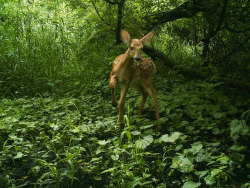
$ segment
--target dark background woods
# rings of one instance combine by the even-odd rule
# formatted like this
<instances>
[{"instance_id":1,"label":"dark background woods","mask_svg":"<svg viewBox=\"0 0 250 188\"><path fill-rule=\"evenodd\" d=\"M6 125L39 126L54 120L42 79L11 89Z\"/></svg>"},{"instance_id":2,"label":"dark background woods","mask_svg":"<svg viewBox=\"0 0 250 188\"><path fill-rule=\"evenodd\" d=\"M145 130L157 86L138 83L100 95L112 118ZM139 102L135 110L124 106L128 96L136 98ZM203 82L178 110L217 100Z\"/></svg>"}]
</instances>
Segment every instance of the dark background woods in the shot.
<instances>
[{"instance_id":1,"label":"dark background woods","mask_svg":"<svg viewBox=\"0 0 250 188\"><path fill-rule=\"evenodd\" d=\"M120 185L125 187L158 185L174 187L189 186L196 187L236 185L248 186L249 178L246 173L249 167L249 155L247 145L249 138L249 95L250 81L249 46L250 48L249 0L211 0L207 1L159 0L152 1L140 0L133 1L125 0L96 0L20 1L16 0L4 1L0 1L0 130L1 136L0 140L1 152L0 160L1 170L0 184L6 187L25 186L56 186L60 187L115 186ZM135 92L131 91L127 99L126 127L123 131L116 127L115 121L118 110L111 106L108 81L112 63L116 56L125 52L127 46L120 41L120 29L128 30L133 38L140 38L150 31L154 31L155 35L152 43L144 49L145 54L155 61L157 70L155 74L154 83L159 99L160 121L154 122L152 103L149 99L142 117L135 116L141 97ZM162 131L154 130L161 125Z\"/></svg>"}]
</instances>

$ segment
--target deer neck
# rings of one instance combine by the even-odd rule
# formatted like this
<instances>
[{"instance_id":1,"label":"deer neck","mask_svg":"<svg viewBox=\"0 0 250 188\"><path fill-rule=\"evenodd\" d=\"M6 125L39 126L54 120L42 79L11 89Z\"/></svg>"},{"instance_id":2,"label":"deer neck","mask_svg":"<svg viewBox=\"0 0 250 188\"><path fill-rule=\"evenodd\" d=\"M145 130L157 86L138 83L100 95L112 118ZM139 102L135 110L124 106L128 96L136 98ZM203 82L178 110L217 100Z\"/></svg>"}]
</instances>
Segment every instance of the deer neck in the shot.
<instances>
[{"instance_id":1,"label":"deer neck","mask_svg":"<svg viewBox=\"0 0 250 188\"><path fill-rule=\"evenodd\" d=\"M123 54L122 67L130 69L130 67L131 67L134 60L129 54L129 50L128 50Z\"/></svg>"}]
</instances>

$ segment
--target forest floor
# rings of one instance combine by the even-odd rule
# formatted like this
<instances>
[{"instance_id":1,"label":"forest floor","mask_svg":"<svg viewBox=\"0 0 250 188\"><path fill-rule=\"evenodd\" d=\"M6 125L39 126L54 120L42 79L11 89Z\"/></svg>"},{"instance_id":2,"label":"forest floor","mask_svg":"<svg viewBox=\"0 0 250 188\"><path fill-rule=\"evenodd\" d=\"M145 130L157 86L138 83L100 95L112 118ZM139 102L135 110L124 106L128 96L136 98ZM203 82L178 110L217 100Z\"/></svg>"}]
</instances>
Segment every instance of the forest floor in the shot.
<instances>
[{"instance_id":1,"label":"forest floor","mask_svg":"<svg viewBox=\"0 0 250 188\"><path fill-rule=\"evenodd\" d=\"M141 117L135 116L140 102L139 94L131 90L127 96L124 118L124 128L120 128L116 123L118 108L112 107L110 92L107 82L99 87L103 88L88 95L70 96L62 96L52 95L44 96L39 94L34 97L5 98L0 100L0 130L1 134L0 141L1 145L0 158L0 187L139 187L182 187L245 187L249 186L249 152L247 144L249 140L249 127L247 126L250 100L235 90L218 84L214 84L203 81L188 79L174 72L172 77L157 76L154 80L159 102L160 120L155 121L153 104L151 98L145 105L144 113Z\"/></svg>"}]
</instances>

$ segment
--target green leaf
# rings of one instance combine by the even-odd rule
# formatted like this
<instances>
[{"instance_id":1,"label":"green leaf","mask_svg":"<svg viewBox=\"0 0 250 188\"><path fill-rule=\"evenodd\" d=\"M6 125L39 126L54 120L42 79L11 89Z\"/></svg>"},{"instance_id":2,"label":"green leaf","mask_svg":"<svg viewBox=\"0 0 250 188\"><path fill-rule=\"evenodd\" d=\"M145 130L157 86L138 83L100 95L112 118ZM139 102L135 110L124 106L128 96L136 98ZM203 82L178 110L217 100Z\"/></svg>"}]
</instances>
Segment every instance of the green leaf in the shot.
<instances>
[{"instance_id":1,"label":"green leaf","mask_svg":"<svg viewBox=\"0 0 250 188\"><path fill-rule=\"evenodd\" d=\"M111 155L111 158L115 161L117 161L119 159L119 155L117 154L115 155Z\"/></svg>"},{"instance_id":2,"label":"green leaf","mask_svg":"<svg viewBox=\"0 0 250 188\"><path fill-rule=\"evenodd\" d=\"M210 174L205 177L204 179L207 185L214 185L212 184L216 183L216 177L220 176L217 174L219 174L223 171L219 169L213 169Z\"/></svg>"},{"instance_id":3,"label":"green leaf","mask_svg":"<svg viewBox=\"0 0 250 188\"><path fill-rule=\"evenodd\" d=\"M204 151L197 153L197 157L196 155L195 159L197 162L207 161L211 155L212 153L207 151Z\"/></svg>"},{"instance_id":4,"label":"green leaf","mask_svg":"<svg viewBox=\"0 0 250 188\"><path fill-rule=\"evenodd\" d=\"M98 181L101 181L102 179L102 177L100 176L94 176L94 179Z\"/></svg>"},{"instance_id":5,"label":"green leaf","mask_svg":"<svg viewBox=\"0 0 250 188\"><path fill-rule=\"evenodd\" d=\"M141 133L140 131L136 130L134 131L132 131L131 134L135 136L138 135L142 134Z\"/></svg>"},{"instance_id":6,"label":"green leaf","mask_svg":"<svg viewBox=\"0 0 250 188\"><path fill-rule=\"evenodd\" d=\"M239 110L235 107L231 105L228 111L229 114L232 115L236 114L238 111Z\"/></svg>"},{"instance_id":7,"label":"green leaf","mask_svg":"<svg viewBox=\"0 0 250 188\"><path fill-rule=\"evenodd\" d=\"M219 113L217 112L213 114L213 115L215 119L219 119L223 117L224 116L226 115L223 113Z\"/></svg>"},{"instance_id":8,"label":"green leaf","mask_svg":"<svg viewBox=\"0 0 250 188\"><path fill-rule=\"evenodd\" d=\"M230 150L235 151L242 151L246 149L248 147L246 146L241 146L237 144L235 144L231 146L230 149Z\"/></svg>"},{"instance_id":9,"label":"green leaf","mask_svg":"<svg viewBox=\"0 0 250 188\"><path fill-rule=\"evenodd\" d=\"M243 161L245 156L239 153L235 153L237 152L233 153L230 153L229 155L230 159L232 159L234 161L238 162L242 162Z\"/></svg>"},{"instance_id":10,"label":"green leaf","mask_svg":"<svg viewBox=\"0 0 250 188\"><path fill-rule=\"evenodd\" d=\"M173 158L171 168L173 168L183 173L188 173L192 171L193 171L194 166L192 161L188 158L183 157L185 156L179 155L181 156L176 156Z\"/></svg>"},{"instance_id":11,"label":"green leaf","mask_svg":"<svg viewBox=\"0 0 250 188\"><path fill-rule=\"evenodd\" d=\"M199 171L195 172L199 177L200 178L204 176L208 173L208 170L203 170L205 171Z\"/></svg>"},{"instance_id":12,"label":"green leaf","mask_svg":"<svg viewBox=\"0 0 250 188\"><path fill-rule=\"evenodd\" d=\"M207 185L212 185L216 182L214 177L213 177L209 175L204 178L204 179Z\"/></svg>"},{"instance_id":13,"label":"green leaf","mask_svg":"<svg viewBox=\"0 0 250 188\"><path fill-rule=\"evenodd\" d=\"M103 141L98 141L98 144L103 146L108 144L110 141L101 140Z\"/></svg>"},{"instance_id":14,"label":"green leaf","mask_svg":"<svg viewBox=\"0 0 250 188\"><path fill-rule=\"evenodd\" d=\"M140 183L141 178L140 177L136 177L135 176L134 181L129 182L127 186L130 187L136 187L137 185L141 185L141 181Z\"/></svg>"},{"instance_id":15,"label":"green leaf","mask_svg":"<svg viewBox=\"0 0 250 188\"><path fill-rule=\"evenodd\" d=\"M136 141L136 143L135 143L137 148L142 149L144 149L152 143L154 139L153 138L151 135L149 135L140 140Z\"/></svg>"},{"instance_id":16,"label":"green leaf","mask_svg":"<svg viewBox=\"0 0 250 188\"><path fill-rule=\"evenodd\" d=\"M153 140L153 136L149 135L144 137L143 136L143 140L147 141L150 145L152 143L154 139Z\"/></svg>"},{"instance_id":17,"label":"green leaf","mask_svg":"<svg viewBox=\"0 0 250 188\"><path fill-rule=\"evenodd\" d=\"M187 181L189 182L185 182L183 186L183 188L196 188L200 186L202 184L199 182Z\"/></svg>"},{"instance_id":18,"label":"green leaf","mask_svg":"<svg viewBox=\"0 0 250 188\"><path fill-rule=\"evenodd\" d=\"M143 126L140 127L140 130L148 129L154 126L152 123L151 125L147 125Z\"/></svg>"},{"instance_id":19,"label":"green leaf","mask_svg":"<svg viewBox=\"0 0 250 188\"><path fill-rule=\"evenodd\" d=\"M192 148L188 150L191 152L194 154L195 154L199 153L203 146L204 145L200 143L202 142L194 142L196 143L192 144Z\"/></svg>"},{"instance_id":20,"label":"green leaf","mask_svg":"<svg viewBox=\"0 0 250 188\"><path fill-rule=\"evenodd\" d=\"M105 173L112 172L116 170L118 168L116 167L112 167L114 168L110 168L108 169L103 171L102 174Z\"/></svg>"},{"instance_id":21,"label":"green leaf","mask_svg":"<svg viewBox=\"0 0 250 188\"><path fill-rule=\"evenodd\" d=\"M18 159L23 157L25 155L21 152L17 152L17 154L14 158L14 159Z\"/></svg>"},{"instance_id":22,"label":"green leaf","mask_svg":"<svg viewBox=\"0 0 250 188\"><path fill-rule=\"evenodd\" d=\"M163 135L160 139L161 141L166 142L171 142L171 143L176 141L179 137L181 134L180 132L175 132L170 135L172 136L170 136L167 134Z\"/></svg>"},{"instance_id":23,"label":"green leaf","mask_svg":"<svg viewBox=\"0 0 250 188\"><path fill-rule=\"evenodd\" d=\"M230 130L231 130L230 134L233 140L236 141L239 137L240 135L244 135L243 136L247 134L249 132L249 128L250 127L246 126L246 124L245 120L241 120L241 121L237 119L235 119L231 121L229 125L230 125Z\"/></svg>"}]
</instances>

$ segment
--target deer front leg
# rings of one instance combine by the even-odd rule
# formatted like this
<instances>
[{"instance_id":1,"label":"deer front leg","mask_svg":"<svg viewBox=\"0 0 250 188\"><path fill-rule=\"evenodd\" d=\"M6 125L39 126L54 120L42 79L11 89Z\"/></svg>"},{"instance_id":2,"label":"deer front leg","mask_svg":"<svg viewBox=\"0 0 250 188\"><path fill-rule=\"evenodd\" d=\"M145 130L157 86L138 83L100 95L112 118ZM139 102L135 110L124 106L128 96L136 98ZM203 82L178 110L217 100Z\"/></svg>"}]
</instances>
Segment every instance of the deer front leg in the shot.
<instances>
[{"instance_id":1,"label":"deer front leg","mask_svg":"<svg viewBox=\"0 0 250 188\"><path fill-rule=\"evenodd\" d=\"M112 100L112 104L115 108L117 105L117 103L115 93L116 84L116 80L115 76L111 76L110 83L111 92Z\"/></svg>"},{"instance_id":2,"label":"deer front leg","mask_svg":"<svg viewBox=\"0 0 250 188\"><path fill-rule=\"evenodd\" d=\"M122 114L124 109L125 99L129 86L129 84L128 84L124 86L123 86L121 90L121 94L119 102L119 110L118 121L116 122L120 123L122 118Z\"/></svg>"}]
</instances>

